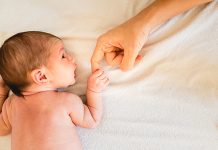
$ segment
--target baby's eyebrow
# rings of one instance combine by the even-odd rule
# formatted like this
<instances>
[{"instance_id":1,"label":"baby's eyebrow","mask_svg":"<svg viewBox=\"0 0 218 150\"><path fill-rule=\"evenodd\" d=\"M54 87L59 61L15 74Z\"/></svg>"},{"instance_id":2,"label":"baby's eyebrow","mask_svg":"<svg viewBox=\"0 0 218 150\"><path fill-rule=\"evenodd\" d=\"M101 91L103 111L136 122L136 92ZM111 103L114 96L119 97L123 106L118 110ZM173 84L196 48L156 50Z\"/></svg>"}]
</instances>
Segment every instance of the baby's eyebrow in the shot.
<instances>
[{"instance_id":1,"label":"baby's eyebrow","mask_svg":"<svg viewBox=\"0 0 218 150\"><path fill-rule=\"evenodd\" d=\"M64 47L61 47L59 51L59 56L63 50L64 52Z\"/></svg>"}]
</instances>

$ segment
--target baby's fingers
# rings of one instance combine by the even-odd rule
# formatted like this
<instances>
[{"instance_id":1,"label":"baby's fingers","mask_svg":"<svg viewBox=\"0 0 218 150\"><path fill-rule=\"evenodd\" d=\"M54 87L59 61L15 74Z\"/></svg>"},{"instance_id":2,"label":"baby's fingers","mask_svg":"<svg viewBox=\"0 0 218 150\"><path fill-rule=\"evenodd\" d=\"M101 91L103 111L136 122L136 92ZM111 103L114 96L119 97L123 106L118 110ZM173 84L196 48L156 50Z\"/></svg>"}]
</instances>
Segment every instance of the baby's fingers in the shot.
<instances>
[{"instance_id":1,"label":"baby's fingers","mask_svg":"<svg viewBox=\"0 0 218 150\"><path fill-rule=\"evenodd\" d=\"M107 86L109 84L110 80L107 78L104 82L105 85Z\"/></svg>"},{"instance_id":2,"label":"baby's fingers","mask_svg":"<svg viewBox=\"0 0 218 150\"><path fill-rule=\"evenodd\" d=\"M101 84L105 85L106 87L109 83L109 80L107 76L104 76L106 77L101 80Z\"/></svg>"},{"instance_id":3,"label":"baby's fingers","mask_svg":"<svg viewBox=\"0 0 218 150\"><path fill-rule=\"evenodd\" d=\"M99 69L92 74L94 78L98 78L99 77L103 74L104 74L104 71L101 69Z\"/></svg>"},{"instance_id":4,"label":"baby's fingers","mask_svg":"<svg viewBox=\"0 0 218 150\"><path fill-rule=\"evenodd\" d=\"M102 80L108 77L105 75L107 74L103 73L101 75L97 77L98 79Z\"/></svg>"}]
</instances>

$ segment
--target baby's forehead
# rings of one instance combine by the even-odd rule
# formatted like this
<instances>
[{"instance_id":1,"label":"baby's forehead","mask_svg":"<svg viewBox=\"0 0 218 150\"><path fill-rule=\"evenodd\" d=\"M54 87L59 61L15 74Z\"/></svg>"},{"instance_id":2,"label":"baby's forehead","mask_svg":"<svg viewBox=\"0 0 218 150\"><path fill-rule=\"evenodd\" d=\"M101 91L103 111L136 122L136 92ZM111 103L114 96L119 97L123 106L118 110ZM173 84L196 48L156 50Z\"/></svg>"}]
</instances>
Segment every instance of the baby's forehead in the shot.
<instances>
[{"instance_id":1,"label":"baby's forehead","mask_svg":"<svg viewBox=\"0 0 218 150\"><path fill-rule=\"evenodd\" d=\"M65 47L64 42L60 39L55 39L57 40L53 40L51 43L50 49L50 53L56 54L55 53L57 54L61 52L62 51L66 52L72 56L70 57L74 57L75 56L74 52L71 51Z\"/></svg>"},{"instance_id":2,"label":"baby's forehead","mask_svg":"<svg viewBox=\"0 0 218 150\"><path fill-rule=\"evenodd\" d=\"M61 39L53 38L49 40L49 43L54 46L63 45L64 45L63 41Z\"/></svg>"},{"instance_id":3,"label":"baby's forehead","mask_svg":"<svg viewBox=\"0 0 218 150\"><path fill-rule=\"evenodd\" d=\"M52 53L55 49L56 50L59 49L64 48L64 44L62 40L58 39L53 39L48 42L48 47Z\"/></svg>"}]
</instances>

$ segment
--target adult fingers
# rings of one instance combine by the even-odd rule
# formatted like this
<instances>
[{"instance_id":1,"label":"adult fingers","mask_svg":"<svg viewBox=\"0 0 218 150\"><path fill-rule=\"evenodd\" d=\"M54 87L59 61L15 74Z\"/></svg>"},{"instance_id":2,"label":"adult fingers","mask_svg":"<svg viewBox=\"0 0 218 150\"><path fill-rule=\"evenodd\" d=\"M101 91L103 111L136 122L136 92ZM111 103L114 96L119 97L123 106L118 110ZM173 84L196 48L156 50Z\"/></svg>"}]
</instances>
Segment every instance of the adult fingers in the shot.
<instances>
[{"instance_id":1,"label":"adult fingers","mask_svg":"<svg viewBox=\"0 0 218 150\"><path fill-rule=\"evenodd\" d=\"M115 53L116 47L112 46L108 47L107 49L105 54L104 52L104 56L106 61L108 65L112 65L112 62L115 57L116 57L116 51Z\"/></svg>"},{"instance_id":2,"label":"adult fingers","mask_svg":"<svg viewBox=\"0 0 218 150\"><path fill-rule=\"evenodd\" d=\"M134 49L130 50L126 49L128 50L124 50L124 56L122 60L120 68L122 69L120 70L126 71L130 69L134 66L136 59L138 55L138 51L136 50L132 50Z\"/></svg>"},{"instance_id":3,"label":"adult fingers","mask_svg":"<svg viewBox=\"0 0 218 150\"><path fill-rule=\"evenodd\" d=\"M104 54L105 58L106 61L108 65L112 65L113 64L113 60L116 56L116 52L109 52Z\"/></svg>"},{"instance_id":4,"label":"adult fingers","mask_svg":"<svg viewBox=\"0 0 218 150\"><path fill-rule=\"evenodd\" d=\"M141 55L137 55L135 62L135 64L139 63L142 59L142 56Z\"/></svg>"},{"instance_id":5,"label":"adult fingers","mask_svg":"<svg viewBox=\"0 0 218 150\"><path fill-rule=\"evenodd\" d=\"M107 63L112 66L116 66L121 64L123 57L123 53L117 52L108 52L110 53L105 53L105 58Z\"/></svg>"},{"instance_id":6,"label":"adult fingers","mask_svg":"<svg viewBox=\"0 0 218 150\"><path fill-rule=\"evenodd\" d=\"M103 44L101 42L97 42L96 46L93 53L91 60L91 64L92 72L94 72L98 69L100 68L100 63L101 61L104 57L104 53L103 48L102 50Z\"/></svg>"}]
</instances>

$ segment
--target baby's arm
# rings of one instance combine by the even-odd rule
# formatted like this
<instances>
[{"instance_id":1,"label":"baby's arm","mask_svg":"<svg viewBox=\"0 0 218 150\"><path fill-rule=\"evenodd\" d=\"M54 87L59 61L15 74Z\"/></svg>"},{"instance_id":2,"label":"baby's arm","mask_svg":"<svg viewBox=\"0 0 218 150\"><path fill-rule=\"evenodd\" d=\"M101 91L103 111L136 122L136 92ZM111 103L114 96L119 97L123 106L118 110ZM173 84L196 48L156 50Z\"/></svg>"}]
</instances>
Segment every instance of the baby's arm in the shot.
<instances>
[{"instance_id":1,"label":"baby's arm","mask_svg":"<svg viewBox=\"0 0 218 150\"><path fill-rule=\"evenodd\" d=\"M10 105L10 101L9 99L11 98L8 98L4 103L2 109L2 111L0 113L0 136L10 134L11 132L11 126L8 118L9 112L8 112Z\"/></svg>"},{"instance_id":2,"label":"baby's arm","mask_svg":"<svg viewBox=\"0 0 218 150\"><path fill-rule=\"evenodd\" d=\"M5 84L0 75L0 135L6 135L10 133L11 129L11 127L10 127L7 115L6 107L8 106L9 102L9 100L6 101L7 97L8 97L9 89Z\"/></svg>"},{"instance_id":3,"label":"baby's arm","mask_svg":"<svg viewBox=\"0 0 218 150\"><path fill-rule=\"evenodd\" d=\"M97 125L100 121L102 116L103 109L102 102L102 98L101 93L104 88L109 84L109 80L107 76L106 75L103 70L98 70L92 74L89 78L88 80L87 91L87 105L92 115L92 116L96 123Z\"/></svg>"},{"instance_id":4,"label":"baby's arm","mask_svg":"<svg viewBox=\"0 0 218 150\"><path fill-rule=\"evenodd\" d=\"M72 120L75 125L78 125L82 127L89 128L94 128L100 122L102 114L103 107L102 104L101 94L100 92L109 84L109 80L108 79L103 71L104 70L98 70L90 76L88 80L87 93L87 105L83 104L81 99L78 96L70 94L72 96L67 96L68 102L69 103L68 108L70 107L71 112L69 113Z\"/></svg>"},{"instance_id":5,"label":"baby's arm","mask_svg":"<svg viewBox=\"0 0 218 150\"><path fill-rule=\"evenodd\" d=\"M9 88L7 86L4 82L2 78L1 77L0 75L0 113L2 109L2 107L4 102L8 96L9 92Z\"/></svg>"}]
</instances>

